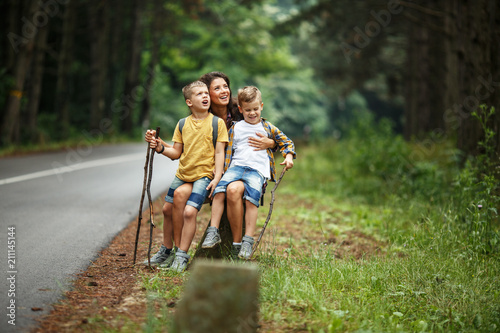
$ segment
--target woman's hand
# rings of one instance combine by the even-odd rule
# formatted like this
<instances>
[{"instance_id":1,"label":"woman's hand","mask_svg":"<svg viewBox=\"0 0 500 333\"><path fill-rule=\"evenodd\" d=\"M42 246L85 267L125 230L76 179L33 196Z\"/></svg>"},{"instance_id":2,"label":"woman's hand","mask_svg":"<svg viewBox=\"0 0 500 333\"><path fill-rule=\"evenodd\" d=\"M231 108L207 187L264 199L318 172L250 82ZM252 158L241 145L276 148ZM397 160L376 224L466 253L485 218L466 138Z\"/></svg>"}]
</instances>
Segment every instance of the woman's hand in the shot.
<instances>
[{"instance_id":1,"label":"woman's hand","mask_svg":"<svg viewBox=\"0 0 500 333\"><path fill-rule=\"evenodd\" d=\"M268 149L272 149L276 144L273 140L269 138L265 135L261 133L257 132L256 134L257 138L251 137L248 140L249 146L253 147L255 151Z\"/></svg>"}]
</instances>

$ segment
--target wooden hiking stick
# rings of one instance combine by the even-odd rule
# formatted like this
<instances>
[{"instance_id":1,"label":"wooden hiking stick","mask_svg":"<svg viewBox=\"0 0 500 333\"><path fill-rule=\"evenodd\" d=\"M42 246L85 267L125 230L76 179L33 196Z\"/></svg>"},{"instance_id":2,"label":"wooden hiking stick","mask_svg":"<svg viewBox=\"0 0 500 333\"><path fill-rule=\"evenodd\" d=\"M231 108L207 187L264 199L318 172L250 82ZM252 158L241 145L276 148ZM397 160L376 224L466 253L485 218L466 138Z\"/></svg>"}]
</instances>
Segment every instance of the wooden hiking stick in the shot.
<instances>
[{"instance_id":1,"label":"wooden hiking stick","mask_svg":"<svg viewBox=\"0 0 500 333\"><path fill-rule=\"evenodd\" d=\"M150 211L151 229L150 234L150 242L148 254L148 263L150 266L150 253L152 233L152 229L154 226L152 215L152 205L151 200L150 187L152 175L152 164L154 157L154 149L150 148L148 142L147 147L146 161L144 168L144 174L143 187L140 201L138 219L138 225L136 235L133 261L133 265L135 265L137 252L138 241L139 237L142 218L142 210L144 198L147 190L148 194L149 203ZM158 138L160 129L161 128L157 127L156 136L154 137ZM149 178L148 175L148 168L149 170Z\"/></svg>"},{"instance_id":2,"label":"wooden hiking stick","mask_svg":"<svg viewBox=\"0 0 500 333\"><path fill-rule=\"evenodd\" d=\"M153 162L155 153L155 149L151 147L151 152L149 166L149 172L147 188L147 192L149 204L150 212L150 233L149 237L148 256L148 265L150 268L150 255L151 251L152 241L153 228L155 227L154 222L153 202L152 201L151 191L150 190L152 177L153 167ZM156 140L159 137L160 127L157 127L156 132L156 137L155 135Z\"/></svg>"},{"instance_id":3,"label":"wooden hiking stick","mask_svg":"<svg viewBox=\"0 0 500 333\"><path fill-rule=\"evenodd\" d=\"M147 174L149 163L149 158L151 149L149 147L149 143L147 144L147 148L146 161L144 167L144 174L143 187L140 201L138 219L138 223L135 241L135 243L133 261L133 265L135 265L136 259L137 249L140 230L142 218L142 211L143 203L146 191L147 177L148 172Z\"/></svg>"},{"instance_id":4,"label":"wooden hiking stick","mask_svg":"<svg viewBox=\"0 0 500 333\"><path fill-rule=\"evenodd\" d=\"M270 205L269 212L264 225L259 236L250 256L250 258L252 257L256 250L259 244L264 233L268 223L270 220L272 212L275 199L275 194L274 194L286 171L285 167L282 171L280 176L276 182L274 187L272 191L271 192L271 200Z\"/></svg>"}]
</instances>

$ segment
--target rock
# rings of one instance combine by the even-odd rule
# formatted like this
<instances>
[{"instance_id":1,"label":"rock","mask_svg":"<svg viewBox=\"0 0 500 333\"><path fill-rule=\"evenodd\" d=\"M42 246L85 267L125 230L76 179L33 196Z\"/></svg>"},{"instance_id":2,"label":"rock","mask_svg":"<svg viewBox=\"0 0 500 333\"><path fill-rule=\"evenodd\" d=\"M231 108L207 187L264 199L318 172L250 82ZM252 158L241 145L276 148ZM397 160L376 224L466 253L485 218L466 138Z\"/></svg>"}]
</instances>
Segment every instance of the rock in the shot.
<instances>
[{"instance_id":1,"label":"rock","mask_svg":"<svg viewBox=\"0 0 500 333\"><path fill-rule=\"evenodd\" d=\"M174 319L175 332L185 332L194 333L198 332L209 333L233 332L237 333L250 332L256 332L258 325L258 270L255 265L247 263L235 264L219 261L197 260L193 265L191 276L186 283L183 299L177 303Z\"/></svg>"}]
</instances>

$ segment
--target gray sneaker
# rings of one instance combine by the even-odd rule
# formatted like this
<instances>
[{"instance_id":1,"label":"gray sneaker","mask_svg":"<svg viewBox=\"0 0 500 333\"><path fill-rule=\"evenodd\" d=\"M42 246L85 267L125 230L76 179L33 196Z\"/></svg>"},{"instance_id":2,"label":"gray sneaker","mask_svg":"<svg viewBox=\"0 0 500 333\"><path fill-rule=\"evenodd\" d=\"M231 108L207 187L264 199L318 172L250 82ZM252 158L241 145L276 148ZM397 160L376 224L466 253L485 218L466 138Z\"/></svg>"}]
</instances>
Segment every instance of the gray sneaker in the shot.
<instances>
[{"instance_id":1,"label":"gray sneaker","mask_svg":"<svg viewBox=\"0 0 500 333\"><path fill-rule=\"evenodd\" d=\"M254 240L252 237L248 236L244 235L242 241L241 249L238 255L238 257L245 260L249 260L251 256L254 242Z\"/></svg>"},{"instance_id":2,"label":"gray sneaker","mask_svg":"<svg viewBox=\"0 0 500 333\"><path fill-rule=\"evenodd\" d=\"M150 261L151 265L157 265L162 263L166 260L169 255L170 251L162 244L159 250L154 256L150 258ZM148 259L146 259L143 263L144 265L148 265Z\"/></svg>"},{"instance_id":3,"label":"gray sneaker","mask_svg":"<svg viewBox=\"0 0 500 333\"><path fill-rule=\"evenodd\" d=\"M167 258L158 266L161 268L168 268L172 266L174 260L176 255L177 247L174 246Z\"/></svg>"},{"instance_id":4,"label":"gray sneaker","mask_svg":"<svg viewBox=\"0 0 500 333\"><path fill-rule=\"evenodd\" d=\"M190 257L187 253L183 252L177 252L175 256L175 258L171 267L170 268L171 271L178 272L178 273L183 272L186 268L188 264Z\"/></svg>"},{"instance_id":5,"label":"gray sneaker","mask_svg":"<svg viewBox=\"0 0 500 333\"><path fill-rule=\"evenodd\" d=\"M221 239L217 228L211 226L207 228L207 233L204 241L202 245L202 248L213 248L213 247L221 242Z\"/></svg>"}]
</instances>

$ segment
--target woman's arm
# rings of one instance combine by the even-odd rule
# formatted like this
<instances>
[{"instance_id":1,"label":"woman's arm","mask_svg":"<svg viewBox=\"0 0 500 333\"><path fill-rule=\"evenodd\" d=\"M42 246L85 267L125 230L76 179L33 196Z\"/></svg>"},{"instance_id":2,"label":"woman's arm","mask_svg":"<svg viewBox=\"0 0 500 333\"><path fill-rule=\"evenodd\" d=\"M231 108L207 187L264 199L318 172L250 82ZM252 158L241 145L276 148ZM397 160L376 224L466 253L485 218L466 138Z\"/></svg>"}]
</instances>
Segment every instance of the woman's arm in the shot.
<instances>
[{"instance_id":1,"label":"woman's arm","mask_svg":"<svg viewBox=\"0 0 500 333\"><path fill-rule=\"evenodd\" d=\"M253 150L257 150L274 149L277 145L277 143L272 139L261 133L257 132L256 134L257 138L251 137L249 138L248 142L251 147L256 148Z\"/></svg>"}]
</instances>

